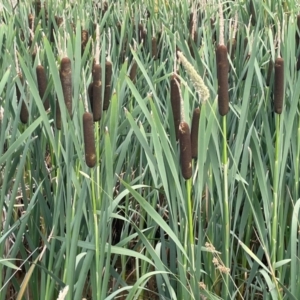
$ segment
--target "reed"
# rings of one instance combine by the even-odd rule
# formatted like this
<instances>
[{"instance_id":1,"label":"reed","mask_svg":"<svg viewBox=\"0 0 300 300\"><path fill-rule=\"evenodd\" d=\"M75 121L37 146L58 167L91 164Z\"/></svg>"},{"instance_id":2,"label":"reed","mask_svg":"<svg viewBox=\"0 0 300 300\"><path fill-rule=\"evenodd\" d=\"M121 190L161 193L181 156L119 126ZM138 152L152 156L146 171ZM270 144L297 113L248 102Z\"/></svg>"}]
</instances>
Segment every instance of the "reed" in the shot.
<instances>
[{"instance_id":1,"label":"reed","mask_svg":"<svg viewBox=\"0 0 300 300\"><path fill-rule=\"evenodd\" d=\"M151 44L151 54L153 59L156 60L157 58L157 39L156 37L152 37Z\"/></svg>"},{"instance_id":2,"label":"reed","mask_svg":"<svg viewBox=\"0 0 300 300\"><path fill-rule=\"evenodd\" d=\"M36 68L37 81L38 85L39 95L43 102L45 110L48 110L50 107L48 96L47 98L44 98L47 86L47 79L45 70L43 66L42 65L38 65Z\"/></svg>"},{"instance_id":3,"label":"reed","mask_svg":"<svg viewBox=\"0 0 300 300\"><path fill-rule=\"evenodd\" d=\"M95 144L94 129L93 118L93 114L86 112L83 115L83 131L84 139L85 153L85 157L86 163L89 168L93 168L96 164L96 151Z\"/></svg>"},{"instance_id":4,"label":"reed","mask_svg":"<svg viewBox=\"0 0 300 300\"><path fill-rule=\"evenodd\" d=\"M93 68L92 74L93 78L93 82L92 105L94 122L96 122L100 120L102 115L102 91L101 74L102 70L100 64L95 64Z\"/></svg>"},{"instance_id":5,"label":"reed","mask_svg":"<svg viewBox=\"0 0 300 300\"><path fill-rule=\"evenodd\" d=\"M281 114L282 112L283 107L284 89L284 62L283 58L279 57L275 59L275 65L274 84L274 110L276 114Z\"/></svg>"},{"instance_id":6,"label":"reed","mask_svg":"<svg viewBox=\"0 0 300 300\"><path fill-rule=\"evenodd\" d=\"M218 45L217 47L216 54L217 66L218 88L218 101L219 113L221 116L225 116L228 113L229 109L229 104L228 83L228 67L227 48L225 45Z\"/></svg>"},{"instance_id":7,"label":"reed","mask_svg":"<svg viewBox=\"0 0 300 300\"><path fill-rule=\"evenodd\" d=\"M61 61L60 66L60 78L63 92L64 100L66 107L70 117L72 118L72 78L71 61L68 57L64 57Z\"/></svg>"},{"instance_id":8,"label":"reed","mask_svg":"<svg viewBox=\"0 0 300 300\"><path fill-rule=\"evenodd\" d=\"M105 66L105 84L104 97L103 106L103 110L107 110L109 106L111 93L111 86L112 68L112 64L110 61L106 61Z\"/></svg>"},{"instance_id":9,"label":"reed","mask_svg":"<svg viewBox=\"0 0 300 300\"><path fill-rule=\"evenodd\" d=\"M180 153L180 162L182 175L185 180L191 179L192 175L192 159L191 146L191 142L190 129L188 124L184 121L181 121L179 125L179 133Z\"/></svg>"},{"instance_id":10,"label":"reed","mask_svg":"<svg viewBox=\"0 0 300 300\"><path fill-rule=\"evenodd\" d=\"M191 152L192 158L197 159L198 155L198 134L199 130L200 112L200 108L198 107L194 109L192 120L191 133Z\"/></svg>"},{"instance_id":11,"label":"reed","mask_svg":"<svg viewBox=\"0 0 300 300\"><path fill-rule=\"evenodd\" d=\"M89 35L87 30L82 30L81 33L81 55L83 55L87 44L88 43Z\"/></svg>"},{"instance_id":12,"label":"reed","mask_svg":"<svg viewBox=\"0 0 300 300\"><path fill-rule=\"evenodd\" d=\"M133 59L132 65L131 67L129 76L132 82L134 83L136 82L137 66L137 62L134 60Z\"/></svg>"}]
</instances>

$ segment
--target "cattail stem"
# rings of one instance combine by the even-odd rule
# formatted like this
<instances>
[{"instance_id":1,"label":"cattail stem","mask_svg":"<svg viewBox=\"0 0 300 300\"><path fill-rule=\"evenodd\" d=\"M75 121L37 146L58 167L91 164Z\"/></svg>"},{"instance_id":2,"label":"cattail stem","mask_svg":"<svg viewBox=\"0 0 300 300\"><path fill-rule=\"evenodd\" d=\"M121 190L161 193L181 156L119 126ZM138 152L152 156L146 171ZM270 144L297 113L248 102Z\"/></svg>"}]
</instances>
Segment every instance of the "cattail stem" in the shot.
<instances>
[{"instance_id":1,"label":"cattail stem","mask_svg":"<svg viewBox=\"0 0 300 300\"><path fill-rule=\"evenodd\" d=\"M230 232L229 206L228 195L228 168L227 145L227 119L225 115L222 119L223 123L222 125L223 147L222 155L223 173L223 202L222 200L223 208L223 239L222 260L226 268L230 268L229 258ZM223 299L227 299L228 297L229 274L225 272L224 277L224 284L222 287L222 295Z\"/></svg>"},{"instance_id":2,"label":"cattail stem","mask_svg":"<svg viewBox=\"0 0 300 300\"><path fill-rule=\"evenodd\" d=\"M280 155L280 142L281 144L280 136L280 115L276 113L275 118L275 126L276 128L275 139L276 137L275 146L274 173L273 180L273 206L272 217L271 240L271 261L272 269L275 273L277 257L277 247L279 247L278 242L278 222L281 220L278 220L278 212L280 208L280 204L279 201L280 197L279 192L279 166L280 166L279 162L281 158ZM275 285L278 292L279 299L282 299L280 289L275 274L271 274L273 275L273 281Z\"/></svg>"}]
</instances>

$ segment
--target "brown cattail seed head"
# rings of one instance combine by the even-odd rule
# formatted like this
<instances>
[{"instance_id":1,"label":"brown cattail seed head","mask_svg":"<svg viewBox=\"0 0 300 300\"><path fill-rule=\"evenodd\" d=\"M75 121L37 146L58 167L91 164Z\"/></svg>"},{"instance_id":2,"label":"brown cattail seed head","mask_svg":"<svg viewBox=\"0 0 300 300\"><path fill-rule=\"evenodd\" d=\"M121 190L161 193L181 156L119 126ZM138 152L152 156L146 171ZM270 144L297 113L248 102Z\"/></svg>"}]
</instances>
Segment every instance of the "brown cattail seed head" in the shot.
<instances>
[{"instance_id":1,"label":"brown cattail seed head","mask_svg":"<svg viewBox=\"0 0 300 300\"><path fill-rule=\"evenodd\" d=\"M274 109L275 113L280 114L282 113L283 104L284 92L284 62L283 58L279 57L275 59L275 66L274 85Z\"/></svg>"},{"instance_id":2,"label":"brown cattail seed head","mask_svg":"<svg viewBox=\"0 0 300 300\"><path fill-rule=\"evenodd\" d=\"M95 142L94 131L93 116L91 113L85 112L83 115L83 131L84 137L85 153L85 157L86 163L88 167L92 168L95 166L96 162L96 155Z\"/></svg>"},{"instance_id":3,"label":"brown cattail seed head","mask_svg":"<svg viewBox=\"0 0 300 300\"><path fill-rule=\"evenodd\" d=\"M134 60L132 64L129 76L132 82L135 83L136 81L137 66L137 62Z\"/></svg>"},{"instance_id":4,"label":"brown cattail seed head","mask_svg":"<svg viewBox=\"0 0 300 300\"><path fill-rule=\"evenodd\" d=\"M112 68L112 64L110 61L106 61L105 68L105 86L104 97L103 106L103 110L107 110L109 106L110 97L111 91L111 86Z\"/></svg>"},{"instance_id":5,"label":"brown cattail seed head","mask_svg":"<svg viewBox=\"0 0 300 300\"><path fill-rule=\"evenodd\" d=\"M81 35L81 54L82 56L84 52L88 41L89 35L87 30L82 30Z\"/></svg>"},{"instance_id":6,"label":"brown cattail seed head","mask_svg":"<svg viewBox=\"0 0 300 300\"><path fill-rule=\"evenodd\" d=\"M41 1L40 0L36 0L35 3L35 13L37 17L39 16L41 9Z\"/></svg>"},{"instance_id":7,"label":"brown cattail seed head","mask_svg":"<svg viewBox=\"0 0 300 300\"><path fill-rule=\"evenodd\" d=\"M269 86L270 84L270 82L271 78L274 65L272 58L271 58L269 62L267 75L266 80L266 86Z\"/></svg>"},{"instance_id":8,"label":"brown cattail seed head","mask_svg":"<svg viewBox=\"0 0 300 300\"><path fill-rule=\"evenodd\" d=\"M151 40L152 46L151 44L152 48L152 57L155 61L157 58L157 41L156 37L152 37L152 42Z\"/></svg>"},{"instance_id":9,"label":"brown cattail seed head","mask_svg":"<svg viewBox=\"0 0 300 300\"><path fill-rule=\"evenodd\" d=\"M93 110L93 114L94 120L95 122L100 120L102 115L102 90L101 75L101 71L102 73L101 67L99 64L95 64L93 70L93 96L92 98L93 102L92 106Z\"/></svg>"},{"instance_id":10,"label":"brown cattail seed head","mask_svg":"<svg viewBox=\"0 0 300 300\"><path fill-rule=\"evenodd\" d=\"M37 81L38 85L39 94L41 99L43 100L46 91L47 85L47 80L45 71L43 66L42 65L38 65L36 68ZM45 110L48 110L50 106L49 103L49 99L47 98L45 99L44 100L44 106Z\"/></svg>"},{"instance_id":11,"label":"brown cattail seed head","mask_svg":"<svg viewBox=\"0 0 300 300\"><path fill-rule=\"evenodd\" d=\"M191 178L192 174L192 163L191 146L191 142L189 125L185 122L181 122L179 126L179 133L180 153L180 161L182 174L183 178L187 180Z\"/></svg>"},{"instance_id":12,"label":"brown cattail seed head","mask_svg":"<svg viewBox=\"0 0 300 300\"><path fill-rule=\"evenodd\" d=\"M57 130L61 130L62 127L61 112L59 104L59 102L60 101L56 100L56 117L55 121Z\"/></svg>"},{"instance_id":13,"label":"brown cattail seed head","mask_svg":"<svg viewBox=\"0 0 300 300\"><path fill-rule=\"evenodd\" d=\"M198 154L198 135L199 127L200 113L200 109L199 107L195 109L193 113L191 131L191 144L192 158L197 158Z\"/></svg>"},{"instance_id":14,"label":"brown cattail seed head","mask_svg":"<svg viewBox=\"0 0 300 300\"><path fill-rule=\"evenodd\" d=\"M91 82L88 87L88 94L90 102L91 109L93 112L93 82Z\"/></svg>"},{"instance_id":15,"label":"brown cattail seed head","mask_svg":"<svg viewBox=\"0 0 300 300\"><path fill-rule=\"evenodd\" d=\"M62 86L63 94L66 107L71 118L72 116L72 78L71 65L71 61L68 57L64 57L61 61L60 68L60 78Z\"/></svg>"},{"instance_id":16,"label":"brown cattail seed head","mask_svg":"<svg viewBox=\"0 0 300 300\"><path fill-rule=\"evenodd\" d=\"M218 88L218 100L219 112L221 116L225 116L228 113L229 109L229 104L228 83L228 68L227 49L225 45L218 45L217 47L216 54L217 66Z\"/></svg>"},{"instance_id":17,"label":"brown cattail seed head","mask_svg":"<svg viewBox=\"0 0 300 300\"><path fill-rule=\"evenodd\" d=\"M180 86L179 88L180 83L179 79L176 78L176 74L171 77L170 83L170 87L171 91L170 93L172 110L173 114L174 124L176 139L177 141L179 137L179 126L181 119L181 103L180 90Z\"/></svg>"}]
</instances>

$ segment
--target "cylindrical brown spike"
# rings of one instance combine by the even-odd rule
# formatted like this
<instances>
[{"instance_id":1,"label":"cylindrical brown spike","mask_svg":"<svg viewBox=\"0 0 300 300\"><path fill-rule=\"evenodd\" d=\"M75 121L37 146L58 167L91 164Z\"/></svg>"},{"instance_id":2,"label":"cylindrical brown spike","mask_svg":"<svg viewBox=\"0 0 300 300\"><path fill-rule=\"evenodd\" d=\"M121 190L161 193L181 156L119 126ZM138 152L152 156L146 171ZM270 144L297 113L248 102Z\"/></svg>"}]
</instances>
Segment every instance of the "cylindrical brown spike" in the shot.
<instances>
[{"instance_id":1,"label":"cylindrical brown spike","mask_svg":"<svg viewBox=\"0 0 300 300\"><path fill-rule=\"evenodd\" d=\"M134 60L132 64L129 76L132 82L135 83L136 81L137 66L137 62Z\"/></svg>"},{"instance_id":2,"label":"cylindrical brown spike","mask_svg":"<svg viewBox=\"0 0 300 300\"><path fill-rule=\"evenodd\" d=\"M108 3L105 1L104 0L102 12L102 16L105 14L108 9Z\"/></svg>"},{"instance_id":3,"label":"cylindrical brown spike","mask_svg":"<svg viewBox=\"0 0 300 300\"><path fill-rule=\"evenodd\" d=\"M275 66L274 85L274 109L275 113L280 114L282 113L283 106L284 90L284 62L283 58L279 57L275 59Z\"/></svg>"},{"instance_id":4,"label":"cylindrical brown spike","mask_svg":"<svg viewBox=\"0 0 300 300\"><path fill-rule=\"evenodd\" d=\"M56 117L55 121L56 127L58 130L61 130L62 126L61 116L61 112L58 100L56 100Z\"/></svg>"},{"instance_id":5,"label":"cylindrical brown spike","mask_svg":"<svg viewBox=\"0 0 300 300\"><path fill-rule=\"evenodd\" d=\"M199 127L200 113L200 109L199 107L195 109L193 113L191 131L191 146L192 158L197 158L198 154L198 135Z\"/></svg>"},{"instance_id":6,"label":"cylindrical brown spike","mask_svg":"<svg viewBox=\"0 0 300 300\"><path fill-rule=\"evenodd\" d=\"M91 82L88 87L88 94L90 102L91 109L93 112L93 82Z\"/></svg>"},{"instance_id":7,"label":"cylindrical brown spike","mask_svg":"<svg viewBox=\"0 0 300 300\"><path fill-rule=\"evenodd\" d=\"M87 30L82 30L81 35L81 55L83 55L85 49L88 41L89 35Z\"/></svg>"},{"instance_id":8,"label":"cylindrical brown spike","mask_svg":"<svg viewBox=\"0 0 300 300\"><path fill-rule=\"evenodd\" d=\"M39 94L41 99L43 100L46 91L47 85L47 80L45 71L43 66L42 65L38 65L36 68L37 81L38 85ZM44 102L44 106L45 110L48 110L50 106L49 103L49 99L47 98L45 98L43 104Z\"/></svg>"},{"instance_id":9,"label":"cylindrical brown spike","mask_svg":"<svg viewBox=\"0 0 300 300\"><path fill-rule=\"evenodd\" d=\"M152 57L155 61L157 58L157 41L156 37L152 37L152 42L151 40L152 44L151 46L152 50Z\"/></svg>"},{"instance_id":10,"label":"cylindrical brown spike","mask_svg":"<svg viewBox=\"0 0 300 300\"><path fill-rule=\"evenodd\" d=\"M27 123L29 118L29 114L27 106L24 99L21 98L21 93L17 85L16 87L16 91L18 104L21 100L21 108L20 115L20 119L23 124L25 124ZM18 73L18 76L22 85L23 85L23 77L21 73Z\"/></svg>"},{"instance_id":11,"label":"cylindrical brown spike","mask_svg":"<svg viewBox=\"0 0 300 300\"><path fill-rule=\"evenodd\" d=\"M39 16L41 9L41 1L40 0L36 0L35 3L35 13L37 17Z\"/></svg>"},{"instance_id":12,"label":"cylindrical brown spike","mask_svg":"<svg viewBox=\"0 0 300 300\"><path fill-rule=\"evenodd\" d=\"M228 66L227 49L225 45L218 45L216 52L217 67L218 87L218 100L219 112L221 116L225 116L228 113L229 109L229 104L228 83Z\"/></svg>"},{"instance_id":13,"label":"cylindrical brown spike","mask_svg":"<svg viewBox=\"0 0 300 300\"><path fill-rule=\"evenodd\" d=\"M93 70L93 98L92 96L93 102L92 106L93 108L93 114L94 122L98 121L101 119L102 113L102 92L101 73L101 67L99 64L95 64Z\"/></svg>"},{"instance_id":14,"label":"cylindrical brown spike","mask_svg":"<svg viewBox=\"0 0 300 300\"><path fill-rule=\"evenodd\" d=\"M189 125L185 122L181 122L179 126L179 133L180 153L180 161L182 174L183 178L187 180L191 178L192 174L192 162L191 147L191 143Z\"/></svg>"},{"instance_id":15,"label":"cylindrical brown spike","mask_svg":"<svg viewBox=\"0 0 300 300\"><path fill-rule=\"evenodd\" d=\"M29 47L31 47L33 39L33 34L31 34L31 30L34 34L34 16L33 14L29 14L28 17L28 24L30 32L29 39Z\"/></svg>"},{"instance_id":16,"label":"cylindrical brown spike","mask_svg":"<svg viewBox=\"0 0 300 300\"><path fill-rule=\"evenodd\" d=\"M272 58L271 58L269 62L268 70L266 80L266 86L269 86L270 82L273 69L274 66Z\"/></svg>"},{"instance_id":17,"label":"cylindrical brown spike","mask_svg":"<svg viewBox=\"0 0 300 300\"><path fill-rule=\"evenodd\" d=\"M86 163L89 168L93 168L95 166L96 162L96 155L95 142L94 131L93 116L91 113L85 112L83 115L83 131L84 137L85 153L85 157Z\"/></svg>"},{"instance_id":18,"label":"cylindrical brown spike","mask_svg":"<svg viewBox=\"0 0 300 300\"><path fill-rule=\"evenodd\" d=\"M110 97L111 91L111 86L112 68L112 64L110 61L106 61L105 68L105 86L104 97L103 106L103 110L107 110L109 106Z\"/></svg>"},{"instance_id":19,"label":"cylindrical brown spike","mask_svg":"<svg viewBox=\"0 0 300 300\"><path fill-rule=\"evenodd\" d=\"M71 61L68 57L64 57L61 61L60 68L60 78L62 86L63 94L66 107L71 118L72 116L72 78L71 65Z\"/></svg>"},{"instance_id":20,"label":"cylindrical brown spike","mask_svg":"<svg viewBox=\"0 0 300 300\"><path fill-rule=\"evenodd\" d=\"M94 64L93 62L93 67L92 71L93 69L92 73L93 81L101 81L102 71L101 65L95 62Z\"/></svg>"},{"instance_id":21,"label":"cylindrical brown spike","mask_svg":"<svg viewBox=\"0 0 300 300\"><path fill-rule=\"evenodd\" d=\"M28 17L28 23L29 29L34 31L34 15L33 14L29 14Z\"/></svg>"},{"instance_id":22,"label":"cylindrical brown spike","mask_svg":"<svg viewBox=\"0 0 300 300\"><path fill-rule=\"evenodd\" d=\"M181 119L181 105L180 90L180 86L179 88L180 83L179 79L176 78L176 74L171 77L170 84L170 90L171 103L173 115L174 124L175 130L176 140L178 140L179 136L179 126Z\"/></svg>"}]
</instances>

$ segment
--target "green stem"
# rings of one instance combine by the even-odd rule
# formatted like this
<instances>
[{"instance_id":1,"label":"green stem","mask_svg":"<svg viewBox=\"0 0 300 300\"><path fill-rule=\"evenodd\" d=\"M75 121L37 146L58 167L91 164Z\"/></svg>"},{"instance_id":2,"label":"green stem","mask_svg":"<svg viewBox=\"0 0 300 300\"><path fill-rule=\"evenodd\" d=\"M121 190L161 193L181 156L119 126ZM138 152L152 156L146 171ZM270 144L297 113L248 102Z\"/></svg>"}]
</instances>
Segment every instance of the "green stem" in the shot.
<instances>
[{"instance_id":1,"label":"green stem","mask_svg":"<svg viewBox=\"0 0 300 300\"><path fill-rule=\"evenodd\" d=\"M223 246L222 257L223 263L226 268L230 268L229 261L229 236L230 230L229 215L228 192L228 168L227 145L227 122L226 115L222 118L223 144L222 162L223 166L223 237L224 235ZM223 275L224 275L224 285L222 289L222 295L223 299L228 299L229 279L229 275L226 271Z\"/></svg>"},{"instance_id":2,"label":"green stem","mask_svg":"<svg viewBox=\"0 0 300 300\"><path fill-rule=\"evenodd\" d=\"M278 224L278 198L279 200L278 193L279 176L280 142L280 114L275 114L276 137L275 146L275 157L274 166L273 189L273 215L272 219L271 238L271 256L272 274L274 283L276 287L278 293L279 299L282 299L280 290L279 289L275 273L276 254L278 234L277 228Z\"/></svg>"}]
</instances>

